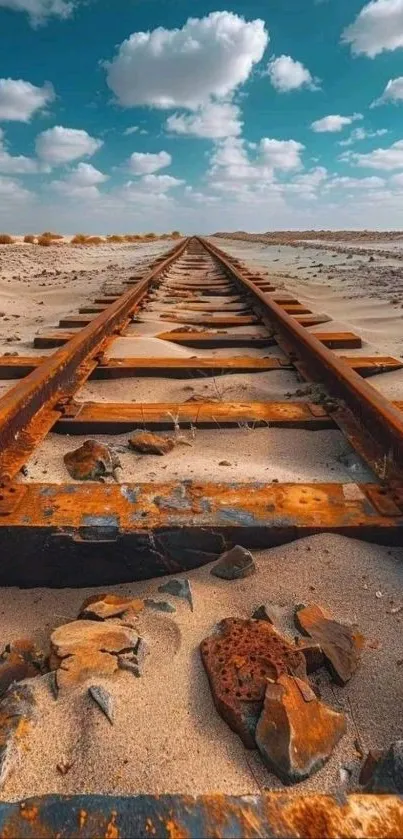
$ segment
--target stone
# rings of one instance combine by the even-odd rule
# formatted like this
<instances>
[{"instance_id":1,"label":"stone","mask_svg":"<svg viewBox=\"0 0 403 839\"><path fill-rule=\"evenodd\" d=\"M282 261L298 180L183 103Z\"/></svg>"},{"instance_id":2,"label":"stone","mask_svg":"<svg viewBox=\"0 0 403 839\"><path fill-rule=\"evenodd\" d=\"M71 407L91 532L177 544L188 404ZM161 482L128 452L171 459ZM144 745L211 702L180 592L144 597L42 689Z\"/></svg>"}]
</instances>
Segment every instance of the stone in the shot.
<instances>
[{"instance_id":1,"label":"stone","mask_svg":"<svg viewBox=\"0 0 403 839\"><path fill-rule=\"evenodd\" d=\"M71 477L76 480L102 480L108 476L116 477L115 470L121 466L118 456L110 447L99 443L93 440L86 440L82 446L77 449L67 453L64 457L64 462Z\"/></svg>"},{"instance_id":2,"label":"stone","mask_svg":"<svg viewBox=\"0 0 403 839\"><path fill-rule=\"evenodd\" d=\"M1 656L0 665L0 696L3 696L13 682L21 681L27 678L32 678L47 672L46 659L45 655L40 651L30 639L19 639L6 646Z\"/></svg>"},{"instance_id":3,"label":"stone","mask_svg":"<svg viewBox=\"0 0 403 839\"><path fill-rule=\"evenodd\" d=\"M376 749L370 749L361 767L359 778L359 785L366 787L371 782L376 768L380 760L384 758L386 754L386 750Z\"/></svg>"},{"instance_id":4,"label":"stone","mask_svg":"<svg viewBox=\"0 0 403 839\"><path fill-rule=\"evenodd\" d=\"M189 603L191 611L193 611L193 603L190 583L188 579L173 579L158 587L158 591L162 593L167 593L180 598L186 599Z\"/></svg>"},{"instance_id":5,"label":"stone","mask_svg":"<svg viewBox=\"0 0 403 839\"><path fill-rule=\"evenodd\" d=\"M126 612L139 614L144 607L144 601L110 593L105 593L91 596L84 601L80 608L78 618L101 621L124 615Z\"/></svg>"},{"instance_id":6,"label":"stone","mask_svg":"<svg viewBox=\"0 0 403 839\"><path fill-rule=\"evenodd\" d=\"M0 787L2 786L10 772L19 761L19 754L21 742L26 736L35 713L35 703L33 691L27 684L21 685L16 684L11 686L0 702Z\"/></svg>"},{"instance_id":7,"label":"stone","mask_svg":"<svg viewBox=\"0 0 403 839\"><path fill-rule=\"evenodd\" d=\"M109 691L107 691L103 686L90 686L88 689L88 694L99 707L110 723L113 726L113 699Z\"/></svg>"},{"instance_id":8,"label":"stone","mask_svg":"<svg viewBox=\"0 0 403 839\"><path fill-rule=\"evenodd\" d=\"M403 795L403 740L395 741L376 764L371 779L367 785L365 791L375 794Z\"/></svg>"},{"instance_id":9,"label":"stone","mask_svg":"<svg viewBox=\"0 0 403 839\"><path fill-rule=\"evenodd\" d=\"M94 676L108 677L114 675L119 670L118 655L124 652L135 651L139 638L138 634L132 628L119 623L104 622L84 620L78 620L56 628L51 635L51 643L52 649L51 664L53 669L57 669L56 677L58 689L73 687Z\"/></svg>"},{"instance_id":10,"label":"stone","mask_svg":"<svg viewBox=\"0 0 403 839\"><path fill-rule=\"evenodd\" d=\"M267 684L263 710L256 728L256 743L266 765L287 785L301 782L320 769L330 757L335 747L346 731L346 721L344 715L335 711L318 699L308 684L296 677L282 674L276 682Z\"/></svg>"},{"instance_id":11,"label":"stone","mask_svg":"<svg viewBox=\"0 0 403 839\"><path fill-rule=\"evenodd\" d=\"M150 599L146 599L144 602L147 607L155 611L159 611L168 613L172 613L176 612L176 607L172 604L167 601L157 601Z\"/></svg>"},{"instance_id":12,"label":"stone","mask_svg":"<svg viewBox=\"0 0 403 839\"><path fill-rule=\"evenodd\" d=\"M226 580L232 580L244 578L255 572L256 568L252 555L249 551L241 546L237 545L235 547L221 555L218 561L212 568L210 572L213 575Z\"/></svg>"},{"instance_id":13,"label":"stone","mask_svg":"<svg viewBox=\"0 0 403 839\"><path fill-rule=\"evenodd\" d=\"M295 622L297 627L303 634L308 636L321 647L325 660L326 665L329 669L335 682L343 686L350 680L360 663L361 653L364 643L364 638L357 629L340 623L334 619L332 615L317 605L296 607Z\"/></svg>"},{"instance_id":14,"label":"stone","mask_svg":"<svg viewBox=\"0 0 403 839\"><path fill-rule=\"evenodd\" d=\"M142 454L160 455L164 455L172 451L175 445L175 441L170 437L165 437L149 432L143 431L145 432L137 432L129 439L129 446L136 451Z\"/></svg>"},{"instance_id":15,"label":"stone","mask_svg":"<svg viewBox=\"0 0 403 839\"><path fill-rule=\"evenodd\" d=\"M253 618L259 620L267 620L270 624L275 625L280 622L284 610L283 608L273 603L269 602L264 604L255 609L252 615Z\"/></svg>"},{"instance_id":16,"label":"stone","mask_svg":"<svg viewBox=\"0 0 403 839\"><path fill-rule=\"evenodd\" d=\"M276 681L282 674L292 673L306 679L305 657L268 622L249 619L229 618L220 622L216 633L203 640L200 647L202 659L209 681L215 705L219 713L228 724L241 738L246 748L255 749L255 729L261 713L268 679Z\"/></svg>"}]
</instances>

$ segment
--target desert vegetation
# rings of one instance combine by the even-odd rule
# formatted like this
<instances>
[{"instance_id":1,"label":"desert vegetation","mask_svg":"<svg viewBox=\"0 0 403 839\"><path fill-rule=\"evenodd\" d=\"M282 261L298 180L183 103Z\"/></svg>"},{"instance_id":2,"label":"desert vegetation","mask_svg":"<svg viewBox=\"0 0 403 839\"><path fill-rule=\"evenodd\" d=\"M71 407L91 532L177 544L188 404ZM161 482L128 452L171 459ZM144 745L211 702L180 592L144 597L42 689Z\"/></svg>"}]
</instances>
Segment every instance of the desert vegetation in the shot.
<instances>
[{"instance_id":1,"label":"desert vegetation","mask_svg":"<svg viewBox=\"0 0 403 839\"><path fill-rule=\"evenodd\" d=\"M35 244L36 238L33 234L26 234L23 239L24 243L33 244Z\"/></svg>"},{"instance_id":2,"label":"desert vegetation","mask_svg":"<svg viewBox=\"0 0 403 839\"><path fill-rule=\"evenodd\" d=\"M8 234L0 234L0 245L5 245L14 244L15 240Z\"/></svg>"}]
</instances>

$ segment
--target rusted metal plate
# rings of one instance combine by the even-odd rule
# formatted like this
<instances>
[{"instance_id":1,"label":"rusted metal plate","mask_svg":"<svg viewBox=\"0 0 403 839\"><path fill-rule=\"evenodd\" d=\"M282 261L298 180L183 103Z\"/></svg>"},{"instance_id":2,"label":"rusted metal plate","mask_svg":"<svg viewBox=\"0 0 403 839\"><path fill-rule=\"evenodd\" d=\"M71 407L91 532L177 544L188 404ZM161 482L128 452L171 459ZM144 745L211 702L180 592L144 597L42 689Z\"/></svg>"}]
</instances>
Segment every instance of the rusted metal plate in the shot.
<instances>
[{"instance_id":1,"label":"rusted metal plate","mask_svg":"<svg viewBox=\"0 0 403 839\"><path fill-rule=\"evenodd\" d=\"M206 401L202 403L100 403L90 402L68 406L67 414L61 417L55 427L55 432L71 434L118 433L132 429L138 426L162 430L173 430L175 420L182 426L204 428L236 427L241 424L246 424L256 427L262 426L315 429L333 428L334 422L324 409L319 406L301 402L283 402L218 403Z\"/></svg>"},{"instance_id":2,"label":"rusted metal plate","mask_svg":"<svg viewBox=\"0 0 403 839\"><path fill-rule=\"evenodd\" d=\"M314 337L322 344L330 349L341 349L348 348L353 349L362 347L362 339L353 333L349 332L330 332L326 333L314 333Z\"/></svg>"},{"instance_id":3,"label":"rusted metal plate","mask_svg":"<svg viewBox=\"0 0 403 839\"><path fill-rule=\"evenodd\" d=\"M326 839L359 839L399 839L403 834L403 803L400 797L389 795L352 795L341 801L332 796L311 794L298 796L282 792L266 792L252 796L228 796L218 793L196 797L175 795L141 795L130 797L94 795L62 796L56 795L30 799L20 802L0 804L0 835L5 839L98 839L105 836L109 839L151 839L218 839L271 839L300 839L305 836Z\"/></svg>"},{"instance_id":4,"label":"rusted metal plate","mask_svg":"<svg viewBox=\"0 0 403 839\"><path fill-rule=\"evenodd\" d=\"M203 565L236 543L250 548L266 548L316 533L332 532L386 544L401 544L403 536L403 514L398 516L382 515L371 502L368 492L372 485L337 484L269 484L257 483L207 484L185 481L180 483L132 484L117 485L92 482L61 484L26 484L27 490L21 502L10 514L0 516L0 585L65 587L70 586L103 585L173 573Z\"/></svg>"},{"instance_id":5,"label":"rusted metal plate","mask_svg":"<svg viewBox=\"0 0 403 839\"><path fill-rule=\"evenodd\" d=\"M72 331L68 332L64 332L60 331L60 332L40 334L34 337L33 346L38 349L44 349L55 348L63 346L69 342L73 338L78 334Z\"/></svg>"},{"instance_id":6,"label":"rusted metal plate","mask_svg":"<svg viewBox=\"0 0 403 839\"><path fill-rule=\"evenodd\" d=\"M194 314L184 314L173 312L164 312L163 316L159 315L161 319L180 322L180 323L199 324L203 326L220 328L231 327L240 327L258 324L259 320L256 316L250 315L243 316L229 315L225 316L219 315L215 316Z\"/></svg>"},{"instance_id":7,"label":"rusted metal plate","mask_svg":"<svg viewBox=\"0 0 403 839\"><path fill-rule=\"evenodd\" d=\"M80 328L87 325L91 323L95 316L91 317L90 315L78 314L80 315L75 315L67 316L63 318L59 321L59 327L63 329L75 328L79 327Z\"/></svg>"},{"instance_id":8,"label":"rusted metal plate","mask_svg":"<svg viewBox=\"0 0 403 839\"><path fill-rule=\"evenodd\" d=\"M283 304L279 303L286 312L293 315L300 315L307 314L312 315L312 311L308 308L302 304Z\"/></svg>"},{"instance_id":9,"label":"rusted metal plate","mask_svg":"<svg viewBox=\"0 0 403 839\"><path fill-rule=\"evenodd\" d=\"M295 315L297 316L289 315L300 325L306 327L310 327L318 325L329 322L333 319L325 315ZM281 307L284 311L286 313L284 307Z\"/></svg>"},{"instance_id":10,"label":"rusted metal plate","mask_svg":"<svg viewBox=\"0 0 403 839\"><path fill-rule=\"evenodd\" d=\"M352 357L341 356L342 360L352 369L354 370L362 376L369 376L396 370L403 368L403 361L394 357L380 356L376 356L370 357L366 356Z\"/></svg>"},{"instance_id":11,"label":"rusted metal plate","mask_svg":"<svg viewBox=\"0 0 403 839\"><path fill-rule=\"evenodd\" d=\"M263 347L274 346L276 342L270 334L261 337L249 334L227 334L223 332L190 332L173 331L160 333L155 337L175 343L193 347L210 348L242 347L259 348Z\"/></svg>"}]
</instances>

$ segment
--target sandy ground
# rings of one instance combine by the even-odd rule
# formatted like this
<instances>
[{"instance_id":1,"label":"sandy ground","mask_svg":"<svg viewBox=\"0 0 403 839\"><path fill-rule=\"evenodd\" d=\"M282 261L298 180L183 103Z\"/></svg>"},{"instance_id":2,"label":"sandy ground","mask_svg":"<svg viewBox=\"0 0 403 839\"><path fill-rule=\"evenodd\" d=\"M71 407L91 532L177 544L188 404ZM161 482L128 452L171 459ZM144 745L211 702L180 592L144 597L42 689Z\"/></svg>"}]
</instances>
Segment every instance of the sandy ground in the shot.
<instances>
[{"instance_id":1,"label":"sandy ground","mask_svg":"<svg viewBox=\"0 0 403 839\"><path fill-rule=\"evenodd\" d=\"M119 586L112 590L123 593L169 600L178 611L166 617L146 610L139 622L139 631L147 640L150 650L141 679L122 672L114 682L103 682L115 699L115 722L113 728L85 696L85 685L75 693L60 694L57 701L51 698L46 678L36 682L37 719L26 741L21 761L1 791L1 799L14 800L22 796L52 793L206 793L216 791L234 794L255 793L264 788L279 788L282 784L264 768L257 752L247 751L215 710L198 651L201 640L209 634L218 620L232 616L247 618L257 606L269 599L285 608L282 629L292 637L296 634L291 619L295 603L317 602L331 609L338 619L357 623L368 639L361 667L345 689L331 685L325 670L314 676L324 701L346 713L349 729L327 766L309 780L293 789L297 794L307 790L332 791L340 789L346 773L339 770L349 766L355 780L359 762L355 741L364 749L384 746L401 735L401 699L403 688L403 639L400 616L389 613L393 606L402 604L403 578L401 550L378 547L332 535L313 537L256 554L257 574L242 581L226 582L210 576L209 566L190 573L194 604L193 613L186 602L157 592L162 580ZM82 599L95 590L37 590L33 592L10 589L2 603L3 643L25 634L45 644L52 628L76 617ZM65 777L56 770L58 762L73 763Z\"/></svg>"},{"instance_id":2,"label":"sandy ground","mask_svg":"<svg viewBox=\"0 0 403 839\"><path fill-rule=\"evenodd\" d=\"M162 580L111 587L111 591L171 600L178 611L169 617L145 611L138 624L151 649L141 679L123 673L109 687L116 703L114 728L87 701L83 690L52 700L46 678L36 682L37 719L27 739L20 763L0 791L3 799L55 792L154 793L253 793L263 788L277 788L282 785L264 768L256 752L248 752L215 711L198 650L199 643L222 617L248 617L260 603L271 600L284 607L284 629L294 636L291 617L295 603L316 602L331 609L337 619L358 623L369 641L360 670L344 690L331 685L325 671L316 678L324 700L346 712L349 730L326 768L296 790L339 790L349 766L354 781L358 764L355 740L364 748L385 746L401 735L401 712L403 644L400 615L391 613L392 606L403 604L401 552L330 535L314 537L256 554L257 575L231 584L209 576L209 567L190 573L195 612L184 602L157 593ZM368 475L338 431L307 431L239 428L230 430L183 432L192 446L179 446L166 458L140 457L122 450L122 479L146 481L196 479L212 480L349 481L368 480ZM286 287L315 311L326 311L334 320L327 327L354 331L364 336L363 354L402 354L403 309L391 300L401 294L401 280L392 264L384 267L358 258L316 250L222 241L218 243L253 266L270 272L279 287ZM55 325L61 316L74 311L103 287L120 281L171 243L145 246L109 245L92 250L65 246L43 249L19 245L0 250L0 308L4 313L1 351L31 352L34 330ZM266 374L219 376L181 381L146 378L86 383L77 400L182 403L192 394L227 401L259 401L303 398L301 382L294 371L273 371ZM47 646L52 628L75 618L88 590L28 590L3 589L0 624L4 644L18 637L28 636ZM110 347L109 356L195 357L231 355L282 356L278 349L201 350L178 346L155 337L176 324L160 320L161 304L157 293L147 313ZM28 463L27 481L68 481L61 455L79 445L85 438L50 435ZM403 378L400 372L373 377L370 381L393 398L403 399ZM129 435L106 436L102 439L121 448ZM73 765L64 777L56 769L61 760ZM17 332L22 341L4 341ZM218 466L224 458L231 466Z\"/></svg>"}]
</instances>

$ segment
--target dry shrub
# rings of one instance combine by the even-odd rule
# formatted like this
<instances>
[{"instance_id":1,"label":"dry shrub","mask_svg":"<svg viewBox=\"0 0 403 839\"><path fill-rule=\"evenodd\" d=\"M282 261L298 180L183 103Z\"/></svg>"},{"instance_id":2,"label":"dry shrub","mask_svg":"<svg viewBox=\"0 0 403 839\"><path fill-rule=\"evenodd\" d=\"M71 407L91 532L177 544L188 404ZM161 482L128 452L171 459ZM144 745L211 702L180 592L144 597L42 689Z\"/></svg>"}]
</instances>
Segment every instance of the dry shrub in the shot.
<instances>
[{"instance_id":1,"label":"dry shrub","mask_svg":"<svg viewBox=\"0 0 403 839\"><path fill-rule=\"evenodd\" d=\"M37 244L43 247L47 247L52 245L54 241L50 238L46 236L40 236L39 238L38 236Z\"/></svg>"},{"instance_id":2,"label":"dry shrub","mask_svg":"<svg viewBox=\"0 0 403 839\"><path fill-rule=\"evenodd\" d=\"M41 234L41 238L46 238L56 240L60 240L64 238L63 235L49 231L45 231L45 232Z\"/></svg>"},{"instance_id":3,"label":"dry shrub","mask_svg":"<svg viewBox=\"0 0 403 839\"><path fill-rule=\"evenodd\" d=\"M13 244L15 241L10 235L6 234L0 234L0 245L6 245Z\"/></svg>"},{"instance_id":4,"label":"dry shrub","mask_svg":"<svg viewBox=\"0 0 403 839\"><path fill-rule=\"evenodd\" d=\"M145 234L144 238L148 240L150 239L154 239L158 238L156 234L154 232L150 232L150 233Z\"/></svg>"},{"instance_id":5,"label":"dry shrub","mask_svg":"<svg viewBox=\"0 0 403 839\"><path fill-rule=\"evenodd\" d=\"M115 234L113 234L109 236L108 235L107 240L108 242L117 243L121 243L125 241L125 240L124 236Z\"/></svg>"},{"instance_id":6,"label":"dry shrub","mask_svg":"<svg viewBox=\"0 0 403 839\"><path fill-rule=\"evenodd\" d=\"M169 234L163 233L165 234L161 234L159 238L162 240L170 239L171 237L171 235Z\"/></svg>"},{"instance_id":7,"label":"dry shrub","mask_svg":"<svg viewBox=\"0 0 403 839\"><path fill-rule=\"evenodd\" d=\"M171 236L171 238L176 239L181 237L181 233L180 232L175 230L176 231L172 231Z\"/></svg>"},{"instance_id":8,"label":"dry shrub","mask_svg":"<svg viewBox=\"0 0 403 839\"><path fill-rule=\"evenodd\" d=\"M71 244L75 244L80 245L86 244L89 237L85 234L76 234L71 241Z\"/></svg>"},{"instance_id":9,"label":"dry shrub","mask_svg":"<svg viewBox=\"0 0 403 839\"><path fill-rule=\"evenodd\" d=\"M98 236L94 236L86 239L85 244L88 245L98 245L102 244L106 241L105 240Z\"/></svg>"},{"instance_id":10,"label":"dry shrub","mask_svg":"<svg viewBox=\"0 0 403 839\"><path fill-rule=\"evenodd\" d=\"M35 243L35 236L31 234L26 234L28 235L25 235L23 240L25 244L26 243L33 244Z\"/></svg>"}]
</instances>

